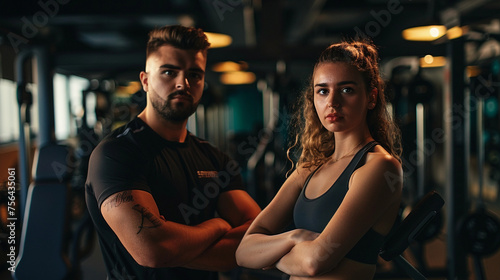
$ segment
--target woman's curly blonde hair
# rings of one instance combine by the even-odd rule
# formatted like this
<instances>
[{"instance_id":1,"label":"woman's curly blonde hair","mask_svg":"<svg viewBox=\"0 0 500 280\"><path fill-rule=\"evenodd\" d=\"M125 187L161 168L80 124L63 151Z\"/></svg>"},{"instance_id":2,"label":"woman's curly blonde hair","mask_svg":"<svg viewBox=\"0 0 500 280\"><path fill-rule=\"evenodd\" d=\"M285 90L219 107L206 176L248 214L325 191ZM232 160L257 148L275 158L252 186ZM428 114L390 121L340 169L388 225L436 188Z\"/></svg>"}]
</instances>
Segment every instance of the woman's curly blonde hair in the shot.
<instances>
[{"instance_id":1,"label":"woman's curly blonde hair","mask_svg":"<svg viewBox=\"0 0 500 280\"><path fill-rule=\"evenodd\" d=\"M371 136L395 158L401 161L401 145L400 132L387 109L384 88L385 84L380 75L378 63L379 58L377 48L371 42L354 40L333 44L323 51L315 65L314 72L321 63L336 62L345 62L355 67L362 73L368 94L375 88L378 92L376 106L367 112L367 122ZM294 147L301 147L293 153L299 156L297 164L307 168L320 165L328 160L335 150L335 143L334 134L323 127L314 106L313 76L311 77L308 85L301 95L299 105L294 117L295 121L293 130L296 134L294 143L288 150L288 158L293 162L290 158L290 153Z\"/></svg>"}]
</instances>

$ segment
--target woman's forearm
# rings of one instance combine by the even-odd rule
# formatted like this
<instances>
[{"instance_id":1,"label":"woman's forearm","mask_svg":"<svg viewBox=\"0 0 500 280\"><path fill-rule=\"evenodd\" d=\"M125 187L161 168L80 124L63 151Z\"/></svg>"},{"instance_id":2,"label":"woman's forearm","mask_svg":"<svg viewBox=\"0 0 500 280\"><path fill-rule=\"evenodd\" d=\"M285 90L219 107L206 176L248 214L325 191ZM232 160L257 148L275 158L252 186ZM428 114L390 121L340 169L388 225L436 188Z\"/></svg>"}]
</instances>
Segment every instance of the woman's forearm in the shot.
<instances>
[{"instance_id":1,"label":"woman's forearm","mask_svg":"<svg viewBox=\"0 0 500 280\"><path fill-rule=\"evenodd\" d=\"M272 235L257 233L246 235L244 239L241 242L236 252L236 259L239 266L255 269L260 269L274 265L280 258L291 250L295 244L295 242L292 237L293 233L291 230L280 234Z\"/></svg>"},{"instance_id":2,"label":"woman's forearm","mask_svg":"<svg viewBox=\"0 0 500 280\"><path fill-rule=\"evenodd\" d=\"M272 266L291 250L297 244L304 241L314 240L319 234L317 233L301 229L296 229L279 234L272 235L260 233L252 233L245 236L241 242L236 252L236 257L238 265L249 268L258 269L267 268Z\"/></svg>"},{"instance_id":3,"label":"woman's forearm","mask_svg":"<svg viewBox=\"0 0 500 280\"><path fill-rule=\"evenodd\" d=\"M311 243L307 241L306 242L299 244L295 246L276 263L276 268L285 273L289 275L296 276L303 276L308 277L313 275L307 256L309 252L307 250Z\"/></svg>"},{"instance_id":4,"label":"woman's forearm","mask_svg":"<svg viewBox=\"0 0 500 280\"><path fill-rule=\"evenodd\" d=\"M336 265L337 261L332 258L332 253L341 245L336 243L328 243L318 239L311 241L305 241L295 245L293 248L276 263L276 268L289 275L310 277L314 276L318 276L333 269Z\"/></svg>"}]
</instances>

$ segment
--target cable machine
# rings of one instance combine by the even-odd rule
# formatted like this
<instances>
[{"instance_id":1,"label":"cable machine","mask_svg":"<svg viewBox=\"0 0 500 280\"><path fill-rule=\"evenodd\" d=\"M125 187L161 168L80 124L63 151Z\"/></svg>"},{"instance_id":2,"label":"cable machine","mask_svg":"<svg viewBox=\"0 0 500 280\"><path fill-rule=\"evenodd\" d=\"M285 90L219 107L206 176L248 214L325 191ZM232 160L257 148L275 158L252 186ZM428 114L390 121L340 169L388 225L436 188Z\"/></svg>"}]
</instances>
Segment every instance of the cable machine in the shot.
<instances>
[{"instance_id":1,"label":"cable machine","mask_svg":"<svg viewBox=\"0 0 500 280\"><path fill-rule=\"evenodd\" d=\"M79 261L90 252L94 232L90 228L87 215L77 220L70 207L70 200L76 197L75 192L71 187L74 171L80 167L72 146L62 143L58 143L55 137L53 72L54 68L48 48L43 46L35 46L24 50L16 57L17 77L17 93L19 105L20 131L19 149L20 179L20 190L19 194L20 214L19 223L23 223L18 254L15 270L12 275L15 280L25 280L37 279L42 275L48 276L52 279L80 279ZM31 93L26 89L25 62L32 58L36 66L33 70L34 81L37 87L39 130L37 136L36 150L32 166L32 175L30 175L31 125L30 119Z\"/></svg>"},{"instance_id":2,"label":"cable machine","mask_svg":"<svg viewBox=\"0 0 500 280\"><path fill-rule=\"evenodd\" d=\"M496 216L487 209L483 196L485 167L485 149L484 108L485 100L496 92L491 84L492 77L484 77L484 75L480 75L471 79L471 98L477 101L476 120L476 144L478 183L478 192L475 204L475 209L468 215L463 218L460 225L460 240L466 252L471 255L473 259L475 279L480 280L486 279L484 268L482 262L482 258L494 254L500 247L500 222ZM492 96L492 98L498 98L498 96Z\"/></svg>"},{"instance_id":3,"label":"cable machine","mask_svg":"<svg viewBox=\"0 0 500 280\"><path fill-rule=\"evenodd\" d=\"M55 144L54 123L53 81L50 56L46 47L33 47L22 52L16 60L18 97L20 104L20 139L19 143L21 172L21 187L20 196L22 219L22 231L16 268L13 274L14 279L34 279L41 275L50 275L54 279L63 279L69 275L70 268L67 262L64 247L67 229L68 193L69 188L68 183L71 176L71 170L68 165L71 155L71 151L67 146ZM34 58L36 65L34 73L35 81L38 87L39 121L38 141L33 166L33 177L30 181L29 164L30 135L25 133L29 131L28 104L24 98L26 85L24 74L24 62L30 58Z\"/></svg>"}]
</instances>

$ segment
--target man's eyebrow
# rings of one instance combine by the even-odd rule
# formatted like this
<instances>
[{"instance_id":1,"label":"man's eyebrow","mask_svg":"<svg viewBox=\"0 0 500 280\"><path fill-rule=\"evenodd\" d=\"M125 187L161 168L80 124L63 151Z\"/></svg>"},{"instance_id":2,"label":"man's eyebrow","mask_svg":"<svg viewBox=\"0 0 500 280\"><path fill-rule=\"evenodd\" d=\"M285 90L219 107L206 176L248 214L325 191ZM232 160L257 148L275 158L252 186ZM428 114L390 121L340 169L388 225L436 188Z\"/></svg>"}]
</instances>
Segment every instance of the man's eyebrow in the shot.
<instances>
[{"instance_id":1,"label":"man's eyebrow","mask_svg":"<svg viewBox=\"0 0 500 280\"><path fill-rule=\"evenodd\" d=\"M178 70L182 68L180 67L175 65L169 64L164 64L159 67L160 68L174 69ZM190 68L189 71L196 72L204 74L205 72L204 70L198 67L192 67L194 68Z\"/></svg>"},{"instance_id":2,"label":"man's eyebrow","mask_svg":"<svg viewBox=\"0 0 500 280\"><path fill-rule=\"evenodd\" d=\"M162 65L158 68L163 68L176 69L180 69L180 67L175 65L169 64L165 64L163 65Z\"/></svg>"},{"instance_id":3,"label":"man's eyebrow","mask_svg":"<svg viewBox=\"0 0 500 280\"><path fill-rule=\"evenodd\" d=\"M194 68L190 68L189 71L196 72L203 74L206 72L202 69L197 67Z\"/></svg>"}]
</instances>

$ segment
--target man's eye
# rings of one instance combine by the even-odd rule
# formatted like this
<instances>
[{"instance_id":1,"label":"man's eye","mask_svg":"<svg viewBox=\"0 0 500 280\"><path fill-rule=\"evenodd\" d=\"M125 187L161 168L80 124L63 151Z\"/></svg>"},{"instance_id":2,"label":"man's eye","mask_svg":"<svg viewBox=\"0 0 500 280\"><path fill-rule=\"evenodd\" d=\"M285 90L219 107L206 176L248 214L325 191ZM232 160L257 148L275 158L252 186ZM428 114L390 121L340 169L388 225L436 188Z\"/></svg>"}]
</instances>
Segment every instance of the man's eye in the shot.
<instances>
[{"instance_id":1,"label":"man's eye","mask_svg":"<svg viewBox=\"0 0 500 280\"><path fill-rule=\"evenodd\" d=\"M171 70L165 70L163 73L170 76L175 74L175 72Z\"/></svg>"},{"instance_id":2,"label":"man's eye","mask_svg":"<svg viewBox=\"0 0 500 280\"><path fill-rule=\"evenodd\" d=\"M202 78L201 74L194 72L192 73L190 73L190 77L196 79L200 79Z\"/></svg>"}]
</instances>

